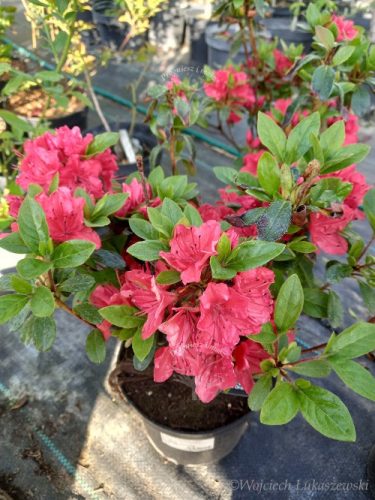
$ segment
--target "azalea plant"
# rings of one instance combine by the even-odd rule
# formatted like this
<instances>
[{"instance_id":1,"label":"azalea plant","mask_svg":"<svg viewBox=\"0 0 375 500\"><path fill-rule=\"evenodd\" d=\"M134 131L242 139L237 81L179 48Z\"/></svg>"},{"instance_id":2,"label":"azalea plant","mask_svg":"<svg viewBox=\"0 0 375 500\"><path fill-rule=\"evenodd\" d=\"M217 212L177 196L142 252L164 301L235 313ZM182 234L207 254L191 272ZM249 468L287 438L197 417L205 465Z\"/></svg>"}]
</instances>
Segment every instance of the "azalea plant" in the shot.
<instances>
[{"instance_id":1,"label":"azalea plant","mask_svg":"<svg viewBox=\"0 0 375 500\"><path fill-rule=\"evenodd\" d=\"M0 278L1 289L7 292L0 297L0 323L8 322L10 330L19 332L23 341L43 351L50 349L56 337L55 308L61 308L90 326L86 342L87 354L94 363L105 360L106 340L113 335L132 349L134 367L141 371L153 362L155 381L161 383L172 376L190 385L204 404L213 400L218 393L240 385L249 396L249 405L265 424L277 425L289 422L299 411L314 428L326 436L347 441L355 440L355 429L348 410L339 397L308 379L336 373L350 389L375 401L375 379L355 359L375 348L375 324L359 321L337 335L334 331L326 343L302 349L295 335L304 336L297 323L301 314L328 318L334 329L341 325L339 297L329 286L346 276L359 280L370 295L373 291L375 259L366 255L369 245L349 230L350 221L362 216L361 203L375 231L375 194L351 165L365 157L369 147L358 144L344 146L345 130L343 121L336 122L321 134L319 113L308 115L286 134L270 115L259 113L257 135L263 149L255 175L227 167L215 170L219 178L230 185L221 192L223 202L199 205L197 187L184 175L166 177L160 165L146 178L143 171L142 158L138 158L138 170L121 183L116 180L117 164L109 148L118 138L112 134L82 136L78 128L62 128L26 142L19 162L17 183L23 194L5 197L12 223L10 232L1 234L0 247L26 256L18 262L16 271ZM347 262L333 261L327 267L327 283L320 283L314 275L315 256L321 250L347 257Z\"/></svg>"}]
</instances>

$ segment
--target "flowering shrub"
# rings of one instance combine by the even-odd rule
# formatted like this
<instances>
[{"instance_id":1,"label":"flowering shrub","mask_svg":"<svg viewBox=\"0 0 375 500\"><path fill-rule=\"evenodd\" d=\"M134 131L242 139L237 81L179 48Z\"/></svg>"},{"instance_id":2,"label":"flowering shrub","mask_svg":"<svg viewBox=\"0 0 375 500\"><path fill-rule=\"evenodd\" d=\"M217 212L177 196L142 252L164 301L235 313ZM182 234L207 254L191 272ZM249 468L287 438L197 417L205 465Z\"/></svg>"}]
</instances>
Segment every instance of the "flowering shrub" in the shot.
<instances>
[{"instance_id":1,"label":"flowering shrub","mask_svg":"<svg viewBox=\"0 0 375 500\"><path fill-rule=\"evenodd\" d=\"M196 186L183 175L166 177L161 167L154 168L147 180L141 170L128 177L122 186L116 179L116 163L108 147L117 140L116 134L83 137L77 129L62 128L25 143L25 154L20 158L17 181L24 193L5 197L1 203L11 221L11 232L1 234L0 247L26 256L17 264L17 272L1 277L0 288L8 293L0 295L0 323L8 322L12 330L20 330L22 340L45 352L51 347L57 334L53 313L57 306L85 322L91 329L85 345L91 361L100 362L105 359L105 341L112 335L132 346L135 367L142 370L153 361L155 382L162 382L172 377L192 377L198 397L207 404L220 392L240 385L249 395L250 409L261 410L261 422L272 425L286 423L300 411L310 424L328 437L353 441L356 432L346 407L334 394L303 379L294 380L295 375L326 376L332 368L354 391L375 400L375 380L358 364L351 360L375 348L375 325L359 322L338 335L333 334L328 343L303 351L292 333L302 312L313 317L327 317L335 329L342 323L340 299L329 284L348 276L358 280L368 305L374 280L374 259L365 255L368 245L347 231L347 224L362 215L358 207L362 205L375 230L375 196L352 164L367 155L368 147L356 143L343 146L345 135L344 121L337 121L321 134L318 112L303 118L287 135L269 115L260 112L258 120L258 138L263 151L257 163L256 174L225 167L215 168L216 175L228 185L217 205L198 205ZM348 255L348 262L330 261L327 265L327 283L322 286L313 276L311 256L319 250ZM256 140L248 134L248 143Z\"/></svg>"}]
</instances>

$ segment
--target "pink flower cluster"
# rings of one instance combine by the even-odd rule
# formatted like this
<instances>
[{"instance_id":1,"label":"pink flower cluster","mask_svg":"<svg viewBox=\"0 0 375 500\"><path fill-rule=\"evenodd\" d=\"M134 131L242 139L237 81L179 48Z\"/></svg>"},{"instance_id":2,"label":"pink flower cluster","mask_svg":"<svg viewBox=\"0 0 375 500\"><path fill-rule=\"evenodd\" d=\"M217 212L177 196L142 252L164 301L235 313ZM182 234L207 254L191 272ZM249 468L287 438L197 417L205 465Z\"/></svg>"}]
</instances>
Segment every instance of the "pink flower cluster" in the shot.
<instances>
[{"instance_id":1,"label":"pink flower cluster","mask_svg":"<svg viewBox=\"0 0 375 500\"><path fill-rule=\"evenodd\" d=\"M228 123L234 123L241 120L241 108L251 108L257 103L254 89L248 84L248 77L245 72L235 70L232 66L225 69L215 70L213 82L203 84L206 95L221 105L230 109L230 114L228 118Z\"/></svg>"},{"instance_id":2,"label":"pink flower cluster","mask_svg":"<svg viewBox=\"0 0 375 500\"><path fill-rule=\"evenodd\" d=\"M158 383L167 380L174 372L195 377L196 391L200 399L205 402L211 401L219 391L233 387L239 382L249 393L254 384L252 374L260 371L259 362L269 357L259 344L245 338L249 334L259 334L263 324L271 320L273 312L273 301L269 288L274 280L273 272L264 267L240 273L230 282L212 281L208 259L217 254L217 244L223 233L218 222L210 220L199 227L176 226L170 245L170 252L160 252L161 259L156 264L156 272L169 269L180 271L182 284L174 285L159 285L148 267L125 272L121 280L122 284L119 291L111 286L98 286L91 296L91 300L98 308L105 305L122 304L135 306L146 319L142 329L142 338L147 339L157 331L164 333L166 345L157 349L154 362L154 378ZM238 236L232 232L227 232L233 247L238 244ZM110 325L104 321L100 327L107 338Z\"/></svg>"},{"instance_id":3,"label":"pink flower cluster","mask_svg":"<svg viewBox=\"0 0 375 500\"><path fill-rule=\"evenodd\" d=\"M79 186L96 198L100 198L107 192L111 190L111 184L114 174L118 168L115 157L109 149L92 157L85 157L87 149L94 138L92 134L88 134L83 138L79 127L63 127L56 129L55 134L47 132L35 139L26 141L24 147L25 154L19 165L19 174L16 182L26 191L30 184L38 184L47 193L55 175L59 174L59 187L66 187L73 191Z\"/></svg>"},{"instance_id":4,"label":"pink flower cluster","mask_svg":"<svg viewBox=\"0 0 375 500\"><path fill-rule=\"evenodd\" d=\"M91 241L100 249L101 242L97 233L92 228L85 226L84 215L85 201L83 197L75 196L74 193L77 188L82 188L94 200L111 191L113 177L118 167L114 156L109 149L101 153L87 157L86 152L94 137L90 134L83 137L78 127L71 128L64 126L56 130L54 134L47 132L35 139L26 141L24 147L25 153L20 162L18 175L16 181L25 191L33 184L39 185L44 191L35 197L44 210L51 238L57 243L75 239L81 239ZM17 218L19 210L23 200L23 196L9 195L7 199L12 217ZM50 194L51 184L56 177L58 182L55 190ZM18 231L17 223L12 223L12 231Z\"/></svg>"},{"instance_id":5,"label":"pink flower cluster","mask_svg":"<svg viewBox=\"0 0 375 500\"><path fill-rule=\"evenodd\" d=\"M359 33L352 20L347 19L342 16L332 15L332 20L336 25L338 30L337 41L339 42L347 40L352 40L357 37L358 33Z\"/></svg>"}]
</instances>

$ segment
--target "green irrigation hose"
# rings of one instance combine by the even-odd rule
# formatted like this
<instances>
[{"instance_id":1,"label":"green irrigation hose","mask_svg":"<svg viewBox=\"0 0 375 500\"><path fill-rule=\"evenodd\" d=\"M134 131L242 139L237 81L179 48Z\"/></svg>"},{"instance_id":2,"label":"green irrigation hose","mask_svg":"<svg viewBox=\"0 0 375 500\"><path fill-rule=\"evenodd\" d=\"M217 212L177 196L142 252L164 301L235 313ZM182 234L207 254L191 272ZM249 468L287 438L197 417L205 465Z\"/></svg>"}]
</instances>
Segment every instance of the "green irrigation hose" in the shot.
<instances>
[{"instance_id":1,"label":"green irrigation hose","mask_svg":"<svg viewBox=\"0 0 375 500\"><path fill-rule=\"evenodd\" d=\"M222 143L220 140L210 137L195 129L188 128L184 130L185 133L200 140L205 143L222 150L234 156L239 157L241 156L237 149L229 145ZM42 67L51 70L56 69L53 65L45 61L35 54L27 49L17 44L11 40L3 36L2 41L7 44L10 45L22 55L29 58L34 61L38 62ZM118 95L114 95L109 91L103 88L94 85L94 90L96 94L127 108L132 108L133 106L132 102ZM146 114L148 109L143 106L137 104L136 108L139 113Z\"/></svg>"}]
</instances>

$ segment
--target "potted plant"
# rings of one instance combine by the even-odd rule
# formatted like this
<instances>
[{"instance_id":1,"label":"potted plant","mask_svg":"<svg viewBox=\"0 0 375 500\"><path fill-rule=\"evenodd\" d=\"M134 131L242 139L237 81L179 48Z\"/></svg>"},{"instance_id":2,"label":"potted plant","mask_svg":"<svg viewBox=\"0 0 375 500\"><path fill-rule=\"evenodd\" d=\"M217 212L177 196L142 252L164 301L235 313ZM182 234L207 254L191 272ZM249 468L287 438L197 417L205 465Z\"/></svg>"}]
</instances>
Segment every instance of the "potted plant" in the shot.
<instances>
[{"instance_id":1,"label":"potted plant","mask_svg":"<svg viewBox=\"0 0 375 500\"><path fill-rule=\"evenodd\" d=\"M371 317L374 305L375 261L370 251L374 236L365 241L350 224L365 217L375 232L375 192L354 166L365 158L370 148L357 142L357 118L352 112L363 108L373 69L373 49L360 30L311 9L306 14L315 34L314 53L289 60L288 68L273 81L277 88L267 91L276 59L275 46L265 47L254 39L253 13L246 31L253 52L243 68L227 67L215 72L206 67L203 101L197 86L174 77L166 84L149 88L150 105L147 120L160 142L153 155L152 171L146 176L142 157L137 156L137 169L122 182L116 179L118 167L111 149L119 140L116 132L83 136L78 128L63 127L24 142L15 184L18 190L2 196L0 217L5 221L0 241L0 248L25 255L14 272L0 278L0 323L10 322L12 330L20 332L21 339L44 352L51 348L56 337L55 308L61 308L90 327L86 342L87 355L95 364L104 361L106 354L106 340L112 335L120 340L110 381L115 392L131 404L143 419L150 442L163 456L176 463L193 464L217 461L232 450L249 424L249 412L260 412L260 421L267 425L284 425L300 413L315 430L332 439L355 441L355 428L348 409L338 397L313 380L334 373L355 393L375 401L375 379L361 364L361 356L375 350L375 324L363 318L343 330L343 305L333 286L345 279L355 280ZM206 114L215 109L222 119L248 116L250 129L239 150L245 158L213 170L224 185L215 204L200 203L196 184L179 172L180 166L194 167L194 144L187 140L187 126L204 123ZM327 338L312 346L302 347L304 316L320 319L329 325ZM155 159L160 151L168 152L173 175L169 177ZM317 271L319 252L329 254L323 278Z\"/></svg>"}]
</instances>

